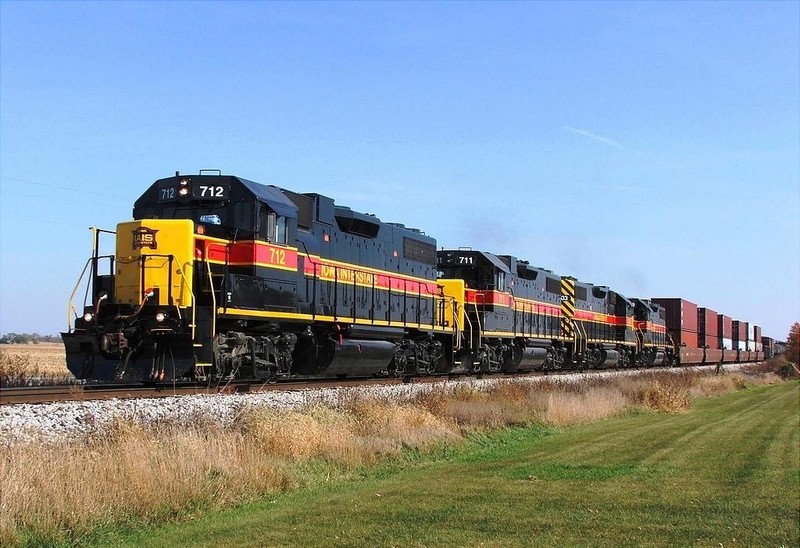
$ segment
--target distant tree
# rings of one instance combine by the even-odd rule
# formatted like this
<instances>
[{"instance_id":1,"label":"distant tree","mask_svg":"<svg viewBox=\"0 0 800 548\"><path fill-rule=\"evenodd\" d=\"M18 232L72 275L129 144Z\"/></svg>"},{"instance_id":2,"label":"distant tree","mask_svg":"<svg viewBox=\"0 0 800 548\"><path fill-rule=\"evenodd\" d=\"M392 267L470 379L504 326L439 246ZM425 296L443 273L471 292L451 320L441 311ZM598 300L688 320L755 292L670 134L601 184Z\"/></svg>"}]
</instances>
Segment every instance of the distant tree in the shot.
<instances>
[{"instance_id":1,"label":"distant tree","mask_svg":"<svg viewBox=\"0 0 800 548\"><path fill-rule=\"evenodd\" d=\"M800 323L796 322L791 326L787 339L785 351L785 356L788 361L796 364L800 364Z\"/></svg>"},{"instance_id":2,"label":"distant tree","mask_svg":"<svg viewBox=\"0 0 800 548\"><path fill-rule=\"evenodd\" d=\"M0 336L0 344L31 344L29 343L37 344L43 342L60 342L61 340L59 336L55 335L41 335L37 333L15 333L11 332Z\"/></svg>"}]
</instances>

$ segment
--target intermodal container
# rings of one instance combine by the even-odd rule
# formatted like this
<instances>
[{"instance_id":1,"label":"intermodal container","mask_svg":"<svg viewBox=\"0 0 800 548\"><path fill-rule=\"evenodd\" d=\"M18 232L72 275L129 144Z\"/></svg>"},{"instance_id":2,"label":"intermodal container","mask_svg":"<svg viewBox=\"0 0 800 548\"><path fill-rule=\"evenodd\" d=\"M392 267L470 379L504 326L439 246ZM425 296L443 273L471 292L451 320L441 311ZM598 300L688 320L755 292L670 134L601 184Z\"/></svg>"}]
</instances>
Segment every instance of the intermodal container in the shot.
<instances>
[{"instance_id":1,"label":"intermodal container","mask_svg":"<svg viewBox=\"0 0 800 548\"><path fill-rule=\"evenodd\" d=\"M741 321L737 320L732 320L733 334L733 341L734 347L740 350L746 350L747 330L747 326L746 322Z\"/></svg>"},{"instance_id":2,"label":"intermodal container","mask_svg":"<svg viewBox=\"0 0 800 548\"><path fill-rule=\"evenodd\" d=\"M708 347L714 349L719 349L718 332L718 314L714 311L708 308L700 307L697 313L697 321L698 347Z\"/></svg>"},{"instance_id":3,"label":"intermodal container","mask_svg":"<svg viewBox=\"0 0 800 548\"><path fill-rule=\"evenodd\" d=\"M733 334L732 321L731 317L723 314L718 314L718 333L721 337L729 339L733 339Z\"/></svg>"},{"instance_id":4,"label":"intermodal container","mask_svg":"<svg viewBox=\"0 0 800 548\"><path fill-rule=\"evenodd\" d=\"M733 329L732 328L732 319L728 316L719 313L718 318L718 347L721 348L733 349L732 340Z\"/></svg>"},{"instance_id":5,"label":"intermodal container","mask_svg":"<svg viewBox=\"0 0 800 548\"><path fill-rule=\"evenodd\" d=\"M762 337L762 329L758 326L754 326L754 339L756 346L756 350L760 352L764 351L763 350Z\"/></svg>"},{"instance_id":6,"label":"intermodal container","mask_svg":"<svg viewBox=\"0 0 800 548\"><path fill-rule=\"evenodd\" d=\"M684 345L688 347L697 348L697 335L698 313L696 304L681 298L656 298L651 301L665 307L665 316L666 326L676 344Z\"/></svg>"},{"instance_id":7,"label":"intermodal container","mask_svg":"<svg viewBox=\"0 0 800 548\"><path fill-rule=\"evenodd\" d=\"M733 332L732 333L732 338L737 344L739 340L744 340L742 329L740 329L744 327L744 322L737 320L733 320L732 323Z\"/></svg>"},{"instance_id":8,"label":"intermodal container","mask_svg":"<svg viewBox=\"0 0 800 548\"><path fill-rule=\"evenodd\" d=\"M768 337L762 336L761 340L763 349L764 357L765 359L769 359L773 357L774 353L774 339Z\"/></svg>"},{"instance_id":9,"label":"intermodal container","mask_svg":"<svg viewBox=\"0 0 800 548\"><path fill-rule=\"evenodd\" d=\"M698 343L698 336L696 332L684 330L668 330L675 344L679 346L683 346L691 348L699 348Z\"/></svg>"},{"instance_id":10,"label":"intermodal container","mask_svg":"<svg viewBox=\"0 0 800 548\"><path fill-rule=\"evenodd\" d=\"M720 340L721 348L731 350L735 349L734 345L733 344L733 340L729 338L721 338Z\"/></svg>"},{"instance_id":11,"label":"intermodal container","mask_svg":"<svg viewBox=\"0 0 800 548\"><path fill-rule=\"evenodd\" d=\"M740 321L739 328L739 338L740 344L743 340L745 342L744 349L748 351L748 344L747 346L748 336L748 329L749 323L744 321Z\"/></svg>"},{"instance_id":12,"label":"intermodal container","mask_svg":"<svg viewBox=\"0 0 800 548\"><path fill-rule=\"evenodd\" d=\"M755 326L749 322L747 325L747 339L748 349L752 351L757 351L758 349L756 345L757 340L755 336Z\"/></svg>"}]
</instances>

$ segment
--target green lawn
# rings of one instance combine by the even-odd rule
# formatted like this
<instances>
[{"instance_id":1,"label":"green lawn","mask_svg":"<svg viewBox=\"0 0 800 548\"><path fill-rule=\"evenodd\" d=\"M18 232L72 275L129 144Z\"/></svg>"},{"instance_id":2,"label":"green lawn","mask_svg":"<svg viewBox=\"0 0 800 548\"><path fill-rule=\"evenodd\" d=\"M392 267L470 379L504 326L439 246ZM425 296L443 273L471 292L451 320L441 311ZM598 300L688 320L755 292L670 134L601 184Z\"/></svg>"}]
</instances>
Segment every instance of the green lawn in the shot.
<instances>
[{"instance_id":1,"label":"green lawn","mask_svg":"<svg viewBox=\"0 0 800 548\"><path fill-rule=\"evenodd\" d=\"M800 383L792 382L773 387L753 388L695 403L691 412L677 415L640 414L562 430L536 428L517 429L471 440L464 448L384 466L364 473L363 478L295 492L232 510L201 514L186 522L128 532L113 531L93 537L97 544L143 546L576 546L800 546Z\"/></svg>"}]
</instances>

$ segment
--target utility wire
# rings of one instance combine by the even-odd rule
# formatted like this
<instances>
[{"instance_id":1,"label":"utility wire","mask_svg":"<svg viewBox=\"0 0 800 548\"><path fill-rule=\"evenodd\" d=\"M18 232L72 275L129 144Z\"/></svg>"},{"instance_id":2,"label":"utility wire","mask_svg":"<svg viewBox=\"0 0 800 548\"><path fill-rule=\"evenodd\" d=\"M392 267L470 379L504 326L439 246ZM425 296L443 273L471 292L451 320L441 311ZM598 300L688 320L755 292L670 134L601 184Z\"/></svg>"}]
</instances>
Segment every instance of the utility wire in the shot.
<instances>
[{"instance_id":1,"label":"utility wire","mask_svg":"<svg viewBox=\"0 0 800 548\"><path fill-rule=\"evenodd\" d=\"M33 185L79 193L83 195L89 194L109 198L119 199L120 195L116 194L101 193L67 186L45 183L14 177L1 177L0 181L8 181ZM0 186L0 190L2 190L4 186Z\"/></svg>"}]
</instances>

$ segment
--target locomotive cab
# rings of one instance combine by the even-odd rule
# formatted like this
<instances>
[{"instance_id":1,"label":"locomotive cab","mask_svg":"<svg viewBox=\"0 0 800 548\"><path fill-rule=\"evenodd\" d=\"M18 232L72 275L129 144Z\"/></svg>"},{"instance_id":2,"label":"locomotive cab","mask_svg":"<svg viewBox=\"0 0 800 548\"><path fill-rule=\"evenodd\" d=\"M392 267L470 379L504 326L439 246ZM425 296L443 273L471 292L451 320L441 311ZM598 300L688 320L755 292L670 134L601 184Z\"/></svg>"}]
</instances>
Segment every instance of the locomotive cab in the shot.
<instances>
[{"instance_id":1,"label":"locomotive cab","mask_svg":"<svg viewBox=\"0 0 800 548\"><path fill-rule=\"evenodd\" d=\"M255 239L283 244L293 241L293 233L296 229L297 208L278 188L259 184L238 177L218 175L199 175L183 176L176 174L176 176L158 180L134 203L133 219L190 219L196 224L198 234L219 238L240 240Z\"/></svg>"},{"instance_id":2,"label":"locomotive cab","mask_svg":"<svg viewBox=\"0 0 800 548\"><path fill-rule=\"evenodd\" d=\"M508 266L497 257L488 253L466 250L442 251L437 256L437 264L440 278L451 279L459 279L464 280L466 288L481 291L506 291L506 278L510 271Z\"/></svg>"}]
</instances>

